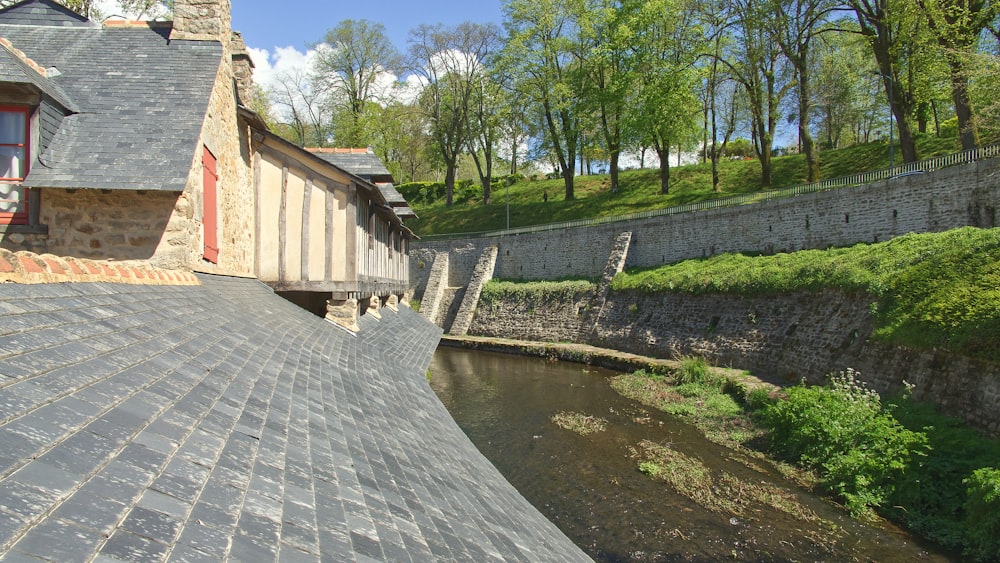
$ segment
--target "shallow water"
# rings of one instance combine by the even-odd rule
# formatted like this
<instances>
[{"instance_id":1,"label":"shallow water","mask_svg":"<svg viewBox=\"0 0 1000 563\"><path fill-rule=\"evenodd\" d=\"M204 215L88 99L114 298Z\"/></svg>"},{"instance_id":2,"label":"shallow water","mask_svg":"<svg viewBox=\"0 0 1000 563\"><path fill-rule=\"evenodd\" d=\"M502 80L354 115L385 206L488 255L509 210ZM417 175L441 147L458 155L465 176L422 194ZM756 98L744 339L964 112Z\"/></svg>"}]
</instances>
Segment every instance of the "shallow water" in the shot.
<instances>
[{"instance_id":1,"label":"shallow water","mask_svg":"<svg viewBox=\"0 0 1000 563\"><path fill-rule=\"evenodd\" d=\"M769 464L708 442L695 428L678 419L624 398L611 389L606 379L616 372L577 364L533 358L441 347L430 365L432 387L462 429L490 461L534 505L597 561L950 561L946 556L918 545L913 538L899 530L860 525L834 505L782 479ZM762 505L752 505L740 515L709 510L675 492L672 486L641 474L630 452L643 440L650 440L699 459L710 468L715 480L725 471L747 483L772 483L787 489L819 519L805 520ZM584 437L556 426L550 417L565 410L607 419L607 430Z\"/></svg>"}]
</instances>

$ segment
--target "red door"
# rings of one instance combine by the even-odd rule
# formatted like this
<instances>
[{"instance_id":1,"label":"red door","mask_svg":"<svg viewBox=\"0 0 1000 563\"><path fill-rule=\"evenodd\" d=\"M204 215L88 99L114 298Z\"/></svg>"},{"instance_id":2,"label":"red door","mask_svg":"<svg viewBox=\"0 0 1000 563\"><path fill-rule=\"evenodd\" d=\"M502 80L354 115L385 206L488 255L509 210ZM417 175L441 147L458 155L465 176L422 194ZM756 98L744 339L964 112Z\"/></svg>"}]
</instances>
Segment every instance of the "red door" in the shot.
<instances>
[{"instance_id":1,"label":"red door","mask_svg":"<svg viewBox=\"0 0 1000 563\"><path fill-rule=\"evenodd\" d=\"M204 245L203 255L205 259L213 263L217 263L219 254L217 208L217 185L218 179L216 158L205 146L203 157L204 180L203 185L203 199L204 207L203 211Z\"/></svg>"}]
</instances>

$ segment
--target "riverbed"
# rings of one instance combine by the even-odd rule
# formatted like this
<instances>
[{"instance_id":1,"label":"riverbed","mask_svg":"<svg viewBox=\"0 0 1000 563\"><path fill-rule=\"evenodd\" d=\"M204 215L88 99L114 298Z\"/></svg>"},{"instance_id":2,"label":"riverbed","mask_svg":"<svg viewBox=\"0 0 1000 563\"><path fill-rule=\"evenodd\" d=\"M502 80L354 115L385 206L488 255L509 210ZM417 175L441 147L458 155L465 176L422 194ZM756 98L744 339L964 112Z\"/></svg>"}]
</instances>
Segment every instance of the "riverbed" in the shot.
<instances>
[{"instance_id":1,"label":"riverbed","mask_svg":"<svg viewBox=\"0 0 1000 563\"><path fill-rule=\"evenodd\" d=\"M615 393L606 380L617 372L574 363L444 347L436 352L430 367L431 385L453 417L478 448L527 499L596 561L629 561L948 561L952 559L921 545L915 538L889 525L871 526L854 521L838 506L787 481L765 460L710 443L686 421L648 408ZM741 502L735 510L707 507L662 481L640 473L638 455L642 443L660 445L706 466L719 491L723 481L772 491L797 507L786 511L755 502ZM604 429L585 436L557 426L551 418L558 413L576 413L605 421Z\"/></svg>"}]
</instances>

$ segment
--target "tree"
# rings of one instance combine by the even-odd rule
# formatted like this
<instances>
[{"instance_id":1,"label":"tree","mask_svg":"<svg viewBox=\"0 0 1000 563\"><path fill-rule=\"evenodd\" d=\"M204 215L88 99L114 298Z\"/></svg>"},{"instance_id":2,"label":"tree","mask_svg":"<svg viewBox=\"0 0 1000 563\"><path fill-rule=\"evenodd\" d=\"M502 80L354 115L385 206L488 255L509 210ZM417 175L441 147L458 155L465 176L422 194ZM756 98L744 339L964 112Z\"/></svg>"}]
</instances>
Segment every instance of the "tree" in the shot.
<instances>
[{"instance_id":1,"label":"tree","mask_svg":"<svg viewBox=\"0 0 1000 563\"><path fill-rule=\"evenodd\" d=\"M495 25L466 22L453 27L421 25L411 32L410 43L411 67L425 85L419 101L430 122L431 135L445 167L446 205L450 206L453 202L455 179L459 156L467 146L469 134L469 114L472 98L485 72L483 62L498 45L499 31Z\"/></svg>"},{"instance_id":2,"label":"tree","mask_svg":"<svg viewBox=\"0 0 1000 563\"><path fill-rule=\"evenodd\" d=\"M812 106L811 62L810 57L813 40L818 36L834 29L826 25L828 17L841 6L840 0L770 0L770 4L764 12L766 25L774 31L774 36L784 55L795 70L798 94L798 129L799 139L807 164L807 181L811 183L819 181L819 154L810 130L810 121Z\"/></svg>"},{"instance_id":3,"label":"tree","mask_svg":"<svg viewBox=\"0 0 1000 563\"><path fill-rule=\"evenodd\" d=\"M912 115L916 106L915 96L903 80L902 70L905 65L905 57L913 51L906 42L914 42L920 26L910 6L903 0L846 0L856 14L861 34L867 38L877 63L878 73L884 85L899 134L899 140L904 162L916 162L917 155L910 115Z\"/></svg>"},{"instance_id":4,"label":"tree","mask_svg":"<svg viewBox=\"0 0 1000 563\"><path fill-rule=\"evenodd\" d=\"M580 109L585 80L585 75L574 52L581 52L576 25L570 16L567 3L574 0L505 0L503 7L508 38L502 60L507 75L523 88L521 94L530 98L539 111L543 125L545 143L563 180L566 200L574 199L575 162L580 139Z\"/></svg>"},{"instance_id":5,"label":"tree","mask_svg":"<svg viewBox=\"0 0 1000 563\"><path fill-rule=\"evenodd\" d=\"M383 25L363 20L342 20L337 26L327 32L323 45L316 48L317 55L313 65L316 87L323 90L327 100L334 105L334 113L344 116L337 130L338 142L346 146L367 146L369 142L362 126L363 116L370 103L384 99L383 87L395 82L389 73L398 72L401 61L400 55L389 40Z\"/></svg>"},{"instance_id":6,"label":"tree","mask_svg":"<svg viewBox=\"0 0 1000 563\"><path fill-rule=\"evenodd\" d=\"M751 136L761 168L761 188L771 188L772 150L777 124L780 118L780 103L794 84L783 67L782 54L775 41L774 32L765 25L765 0L734 0L731 4L731 28L734 38L733 46L722 59L734 79L740 83L746 96L751 117Z\"/></svg>"},{"instance_id":7,"label":"tree","mask_svg":"<svg viewBox=\"0 0 1000 563\"><path fill-rule=\"evenodd\" d=\"M468 150L474 161L483 190L483 205L491 204L491 194L493 169L503 130L502 122L506 117L503 112L506 106L503 99L505 93L499 83L486 74L479 77L479 86L474 89L470 107L470 133L468 137Z\"/></svg>"},{"instance_id":8,"label":"tree","mask_svg":"<svg viewBox=\"0 0 1000 563\"><path fill-rule=\"evenodd\" d=\"M330 136L328 106L324 97L313 85L307 69L296 67L275 76L275 80L268 89L268 93L279 121L285 124L291 134L290 141L301 146L315 146L322 147L328 145Z\"/></svg>"},{"instance_id":9,"label":"tree","mask_svg":"<svg viewBox=\"0 0 1000 563\"><path fill-rule=\"evenodd\" d=\"M716 3L712 0L695 2L696 18L705 29L709 38L706 51L698 57L704 65L702 69L703 85L701 90L705 131L703 138L703 154L707 154L711 161L712 181L713 191L720 192L719 163L731 136L735 133L740 116L746 104L742 103L745 98L739 94L736 83L728 73L728 66L724 64L723 54L728 51L732 39L728 31L733 23L728 11L728 4L722 2ZM720 131L720 114L722 122Z\"/></svg>"},{"instance_id":10,"label":"tree","mask_svg":"<svg viewBox=\"0 0 1000 563\"><path fill-rule=\"evenodd\" d=\"M881 89L878 82L875 64L870 54L870 48L859 34L847 31L823 35L814 50L815 69L813 74L817 96L814 100L814 117L821 131L820 135L826 148L838 148L846 144L868 142L875 123L880 116L879 111L880 97L876 95ZM855 21L838 21L835 26L844 30L858 27Z\"/></svg>"},{"instance_id":11,"label":"tree","mask_svg":"<svg viewBox=\"0 0 1000 563\"><path fill-rule=\"evenodd\" d=\"M641 30L641 35L636 43L637 72L629 117L629 129L634 131L643 146L652 146L659 157L661 194L668 194L670 185L669 153L671 146L682 146L696 134L699 103L695 90L697 77L695 66L704 41L700 27L693 22L693 12L686 9L681 0L653 0L644 4L635 27Z\"/></svg>"},{"instance_id":12,"label":"tree","mask_svg":"<svg viewBox=\"0 0 1000 563\"><path fill-rule=\"evenodd\" d=\"M597 0L591 3L576 3L576 18L580 32L579 64L587 74L585 97L585 104L595 109L598 117L597 128L601 136L609 161L610 191L615 194L619 188L619 160L623 145L624 130L628 112L627 100L635 79L635 65L638 60L637 54L640 47L643 22L640 13L643 2L635 0Z\"/></svg>"},{"instance_id":13,"label":"tree","mask_svg":"<svg viewBox=\"0 0 1000 563\"><path fill-rule=\"evenodd\" d=\"M931 31L939 44L948 63L951 91L963 149L970 150L980 146L979 133L969 93L970 61L982 32L1000 15L1000 2L988 0L917 0L925 14Z\"/></svg>"}]
</instances>

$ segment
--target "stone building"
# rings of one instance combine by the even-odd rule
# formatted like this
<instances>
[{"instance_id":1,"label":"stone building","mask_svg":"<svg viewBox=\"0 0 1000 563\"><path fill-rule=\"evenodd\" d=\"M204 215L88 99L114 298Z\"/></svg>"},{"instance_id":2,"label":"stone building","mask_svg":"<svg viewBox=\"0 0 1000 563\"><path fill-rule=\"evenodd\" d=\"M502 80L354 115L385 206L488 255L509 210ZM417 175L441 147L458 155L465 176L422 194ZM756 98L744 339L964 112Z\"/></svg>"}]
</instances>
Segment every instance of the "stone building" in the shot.
<instances>
[{"instance_id":1,"label":"stone building","mask_svg":"<svg viewBox=\"0 0 1000 563\"><path fill-rule=\"evenodd\" d=\"M337 317L352 327L359 312L397 302L408 288L408 245L414 234L402 224L409 210L391 187L391 176L358 176L278 138L240 102L252 84L252 67L241 36L231 31L228 0L191 0L175 4L175 22L92 22L50 0L27 0L0 12L0 166L6 169L0 181L0 248L94 259L141 262L160 268L260 278L321 315L326 301L333 299Z\"/></svg>"},{"instance_id":2,"label":"stone building","mask_svg":"<svg viewBox=\"0 0 1000 563\"><path fill-rule=\"evenodd\" d=\"M251 67L240 37L229 30L229 0L174 0L174 23L94 23L49 0L25 0L0 12L0 561L584 561L588 558L519 494L475 448L434 395L424 376L441 332L408 307L381 307L406 289L409 230L401 222L406 213L388 189L280 140L240 104L239 90L249 87ZM275 288L316 295L343 329L277 296Z\"/></svg>"}]
</instances>

